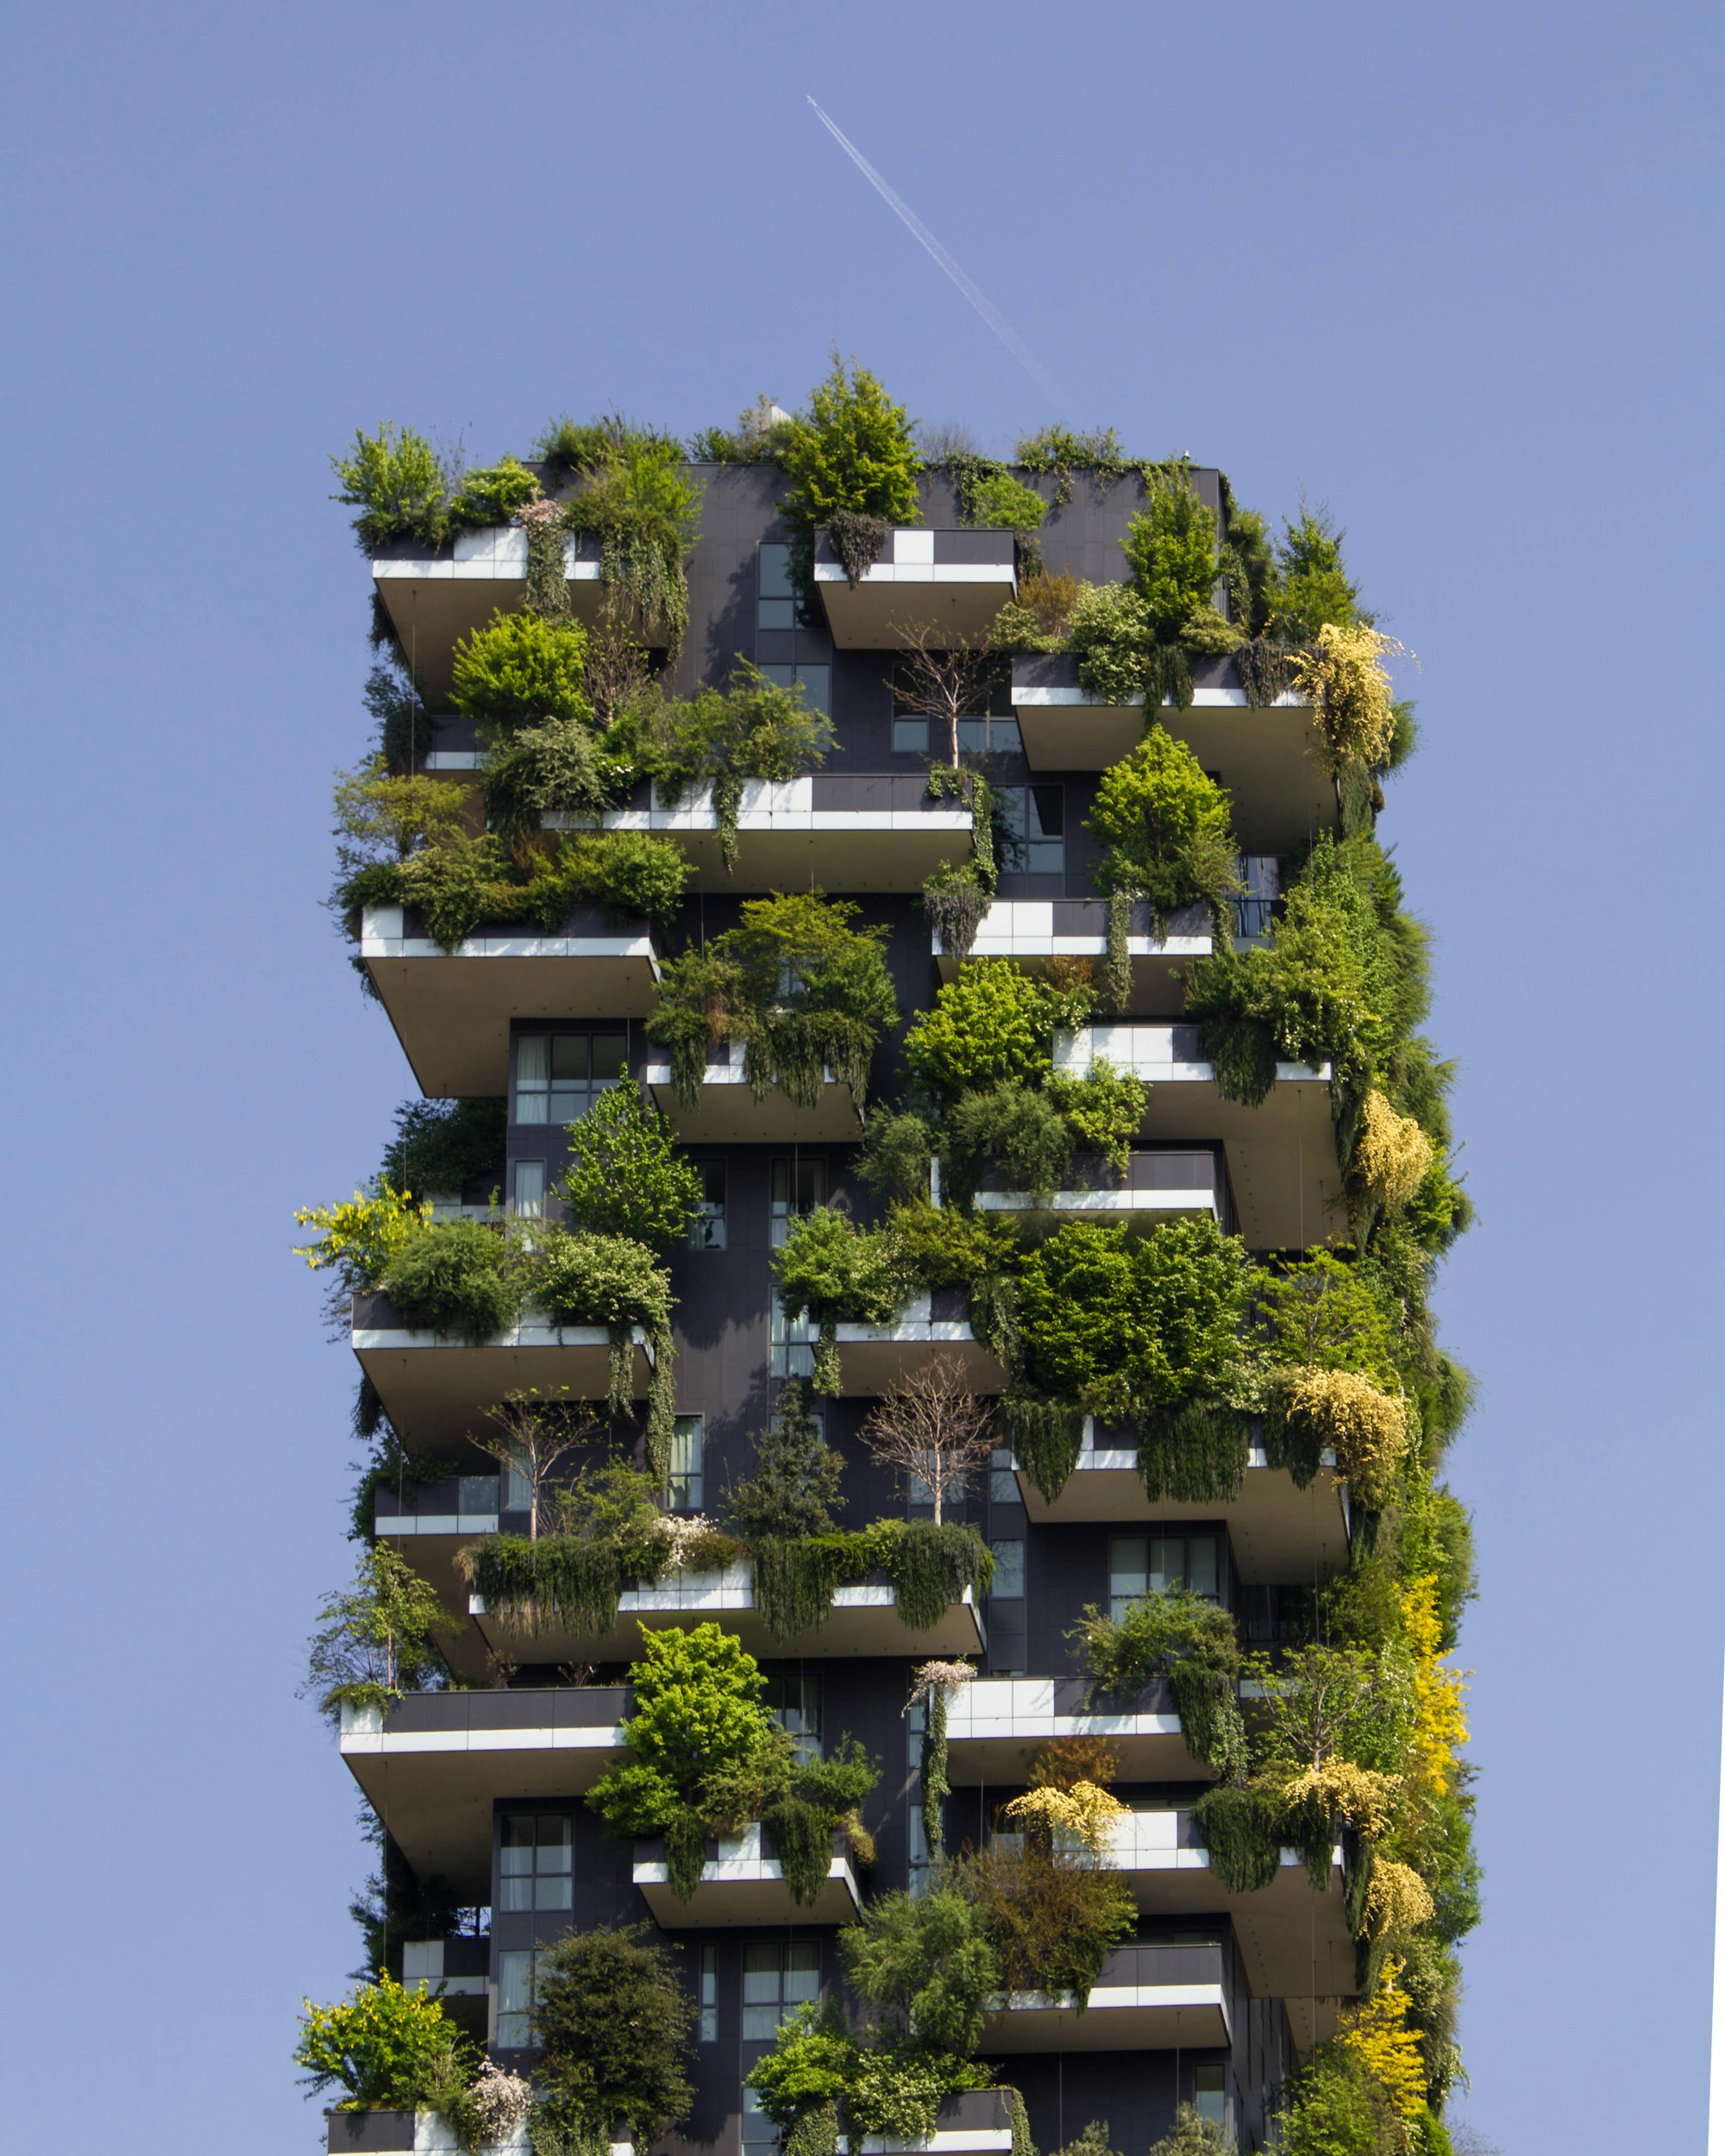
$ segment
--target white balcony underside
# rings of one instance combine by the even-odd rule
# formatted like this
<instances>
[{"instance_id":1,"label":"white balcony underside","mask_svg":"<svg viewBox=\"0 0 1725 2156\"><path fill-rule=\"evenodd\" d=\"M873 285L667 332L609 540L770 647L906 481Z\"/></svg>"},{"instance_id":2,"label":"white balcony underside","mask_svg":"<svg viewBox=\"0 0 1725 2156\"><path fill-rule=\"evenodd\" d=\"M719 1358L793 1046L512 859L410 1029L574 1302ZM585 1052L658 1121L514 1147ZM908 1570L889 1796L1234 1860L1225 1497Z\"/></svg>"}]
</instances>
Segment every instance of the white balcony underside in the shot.
<instances>
[{"instance_id":1,"label":"white balcony underside","mask_svg":"<svg viewBox=\"0 0 1725 2156\"><path fill-rule=\"evenodd\" d=\"M991 2053L1055 2052L1159 2050L1222 2047L1232 2041L1231 2017L1225 1986L1214 1984L1096 1987L1082 2011L1064 1995L1057 1998L1044 1993L1017 1993L990 2014L982 2048Z\"/></svg>"}]
</instances>

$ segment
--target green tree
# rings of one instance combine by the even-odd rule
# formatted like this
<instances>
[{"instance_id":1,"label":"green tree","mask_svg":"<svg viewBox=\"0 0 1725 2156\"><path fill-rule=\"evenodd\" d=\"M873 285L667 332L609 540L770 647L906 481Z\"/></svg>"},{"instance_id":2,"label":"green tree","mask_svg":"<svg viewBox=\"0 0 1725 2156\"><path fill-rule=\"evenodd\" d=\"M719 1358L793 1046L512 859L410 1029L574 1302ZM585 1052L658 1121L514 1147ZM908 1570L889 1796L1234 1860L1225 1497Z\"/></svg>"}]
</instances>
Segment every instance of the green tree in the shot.
<instances>
[{"instance_id":1,"label":"green tree","mask_svg":"<svg viewBox=\"0 0 1725 2156\"><path fill-rule=\"evenodd\" d=\"M803 1382L793 1380L781 1388L769 1427L754 1435L754 1472L726 1490L726 1510L740 1532L751 1542L766 1537L797 1537L830 1533L835 1526L832 1507L839 1503L844 1467L843 1457L826 1443L811 1408Z\"/></svg>"},{"instance_id":2,"label":"green tree","mask_svg":"<svg viewBox=\"0 0 1725 2156\"><path fill-rule=\"evenodd\" d=\"M537 2070L549 2123L587 2142L608 2140L619 2121L630 2128L638 2147L646 2146L688 2116L694 2093L689 2074L695 2016L672 1949L645 1938L646 1927L599 1927L561 1938L540 1958L531 2021L543 2049Z\"/></svg>"},{"instance_id":3,"label":"green tree","mask_svg":"<svg viewBox=\"0 0 1725 2156\"><path fill-rule=\"evenodd\" d=\"M448 1674L435 1635L457 1629L444 1614L435 1589L389 1544L379 1542L361 1556L349 1589L324 1597L309 1647L308 1675L300 1696L316 1695L320 1711L337 1720L342 1704L383 1704L408 1690L435 1688Z\"/></svg>"},{"instance_id":4,"label":"green tree","mask_svg":"<svg viewBox=\"0 0 1725 2156\"><path fill-rule=\"evenodd\" d=\"M539 498L542 489L536 475L515 458L507 456L493 466L472 469L463 473L458 488L448 504L447 518L451 531L509 524L519 509Z\"/></svg>"},{"instance_id":5,"label":"green tree","mask_svg":"<svg viewBox=\"0 0 1725 2156\"><path fill-rule=\"evenodd\" d=\"M1146 898L1159 924L1181 906L1204 901L1218 917L1239 887L1228 797L1189 749L1157 722L1128 756L1103 773L1088 827L1108 849L1096 872L1100 886Z\"/></svg>"},{"instance_id":6,"label":"green tree","mask_svg":"<svg viewBox=\"0 0 1725 2156\"><path fill-rule=\"evenodd\" d=\"M1274 591L1274 631L1284 643L1313 642L1324 626L1350 628L1371 619L1359 610L1357 590L1346 575L1342 555L1343 532L1336 529L1326 509L1302 507L1298 521L1289 520L1278 547Z\"/></svg>"},{"instance_id":7,"label":"green tree","mask_svg":"<svg viewBox=\"0 0 1725 2156\"><path fill-rule=\"evenodd\" d=\"M507 614L497 611L487 624L462 638L455 648L452 699L459 712L476 724L486 743L555 719L592 722L591 708L584 692L586 631L578 625L552 624L530 611Z\"/></svg>"},{"instance_id":8,"label":"green tree","mask_svg":"<svg viewBox=\"0 0 1725 2156\"><path fill-rule=\"evenodd\" d=\"M999 1962L988 1938L984 1915L971 1900L948 1886L918 1897L894 1891L869 1904L859 1922L837 1934L840 1959L853 1988L879 2015L889 2036L962 2055L974 2053L982 2038L987 2001L1000 1986Z\"/></svg>"},{"instance_id":9,"label":"green tree","mask_svg":"<svg viewBox=\"0 0 1725 2156\"><path fill-rule=\"evenodd\" d=\"M744 2085L756 2091L762 2112L781 2128L790 2128L806 2111L838 2101L846 2092L856 2072L859 2053L834 2002L831 1999L800 2004L780 2023L772 2050L755 2064L744 2079Z\"/></svg>"},{"instance_id":10,"label":"green tree","mask_svg":"<svg viewBox=\"0 0 1725 2156\"><path fill-rule=\"evenodd\" d=\"M1151 2144L1146 2156L1220 2156L1232 2146L1219 2126L1201 2115L1193 2104L1182 2103L1178 2106L1170 2132Z\"/></svg>"},{"instance_id":11,"label":"green tree","mask_svg":"<svg viewBox=\"0 0 1725 2156\"><path fill-rule=\"evenodd\" d=\"M448 1100L411 1100L395 1112L395 1133L383 1156L379 1183L420 1199L433 1194L458 1195L467 1183L484 1176L500 1185L505 1163L505 1100L501 1097L483 1096Z\"/></svg>"},{"instance_id":12,"label":"green tree","mask_svg":"<svg viewBox=\"0 0 1725 2156\"><path fill-rule=\"evenodd\" d=\"M353 525L361 547L368 550L398 536L411 536L435 546L443 536L448 473L429 439L413 430L385 420L374 436L358 429L348 454L329 458L340 489L331 498L361 509Z\"/></svg>"},{"instance_id":13,"label":"green tree","mask_svg":"<svg viewBox=\"0 0 1725 2156\"><path fill-rule=\"evenodd\" d=\"M919 463L911 423L903 407L891 401L877 378L853 360L849 369L835 350L829 374L811 391L808 411L784 430L776 453L789 485L780 511L808 540L839 511L878 518L891 527L912 524L919 516L916 483Z\"/></svg>"},{"instance_id":14,"label":"green tree","mask_svg":"<svg viewBox=\"0 0 1725 2156\"><path fill-rule=\"evenodd\" d=\"M377 1283L406 1326L480 1346L512 1324L519 1313L524 1282L515 1255L504 1236L478 1220L461 1219L432 1224L417 1230L395 1250Z\"/></svg>"},{"instance_id":15,"label":"green tree","mask_svg":"<svg viewBox=\"0 0 1725 2156\"><path fill-rule=\"evenodd\" d=\"M668 1119L647 1101L637 1085L626 1081L603 1092L586 1113L568 1126L568 1163L555 1187L578 1226L593 1233L630 1237L663 1251L681 1242L701 1205L701 1180L698 1169L677 1149Z\"/></svg>"},{"instance_id":16,"label":"green tree","mask_svg":"<svg viewBox=\"0 0 1725 2156\"><path fill-rule=\"evenodd\" d=\"M1132 518L1122 548L1130 566L1133 584L1146 605L1153 634L1159 642L1176 642L1197 609L1208 605L1218 573L1214 516L1199 499L1185 473L1154 475L1149 484L1145 511Z\"/></svg>"},{"instance_id":17,"label":"green tree","mask_svg":"<svg viewBox=\"0 0 1725 2156\"><path fill-rule=\"evenodd\" d=\"M963 967L954 981L941 986L932 1007L916 1019L905 1039L905 1056L913 1074L934 1094L950 1102L965 1091L1011 1080L1033 1083L1049 1069L1050 1017L1046 1000L1036 982L1007 960L982 960Z\"/></svg>"},{"instance_id":18,"label":"green tree","mask_svg":"<svg viewBox=\"0 0 1725 2156\"><path fill-rule=\"evenodd\" d=\"M1278 1363L1355 1371L1389 1386L1395 1382L1398 1358L1389 1317L1372 1283L1353 1265L1327 1250L1314 1250L1296 1263L1253 1272L1252 1294L1270 1356Z\"/></svg>"},{"instance_id":19,"label":"green tree","mask_svg":"<svg viewBox=\"0 0 1725 2156\"><path fill-rule=\"evenodd\" d=\"M318 2005L304 1999L300 2037L293 2055L314 2090L346 2090L338 2109L403 2109L446 2101L465 2084L474 2063L472 2046L422 1984L409 1990L385 1973L334 2005Z\"/></svg>"}]
</instances>

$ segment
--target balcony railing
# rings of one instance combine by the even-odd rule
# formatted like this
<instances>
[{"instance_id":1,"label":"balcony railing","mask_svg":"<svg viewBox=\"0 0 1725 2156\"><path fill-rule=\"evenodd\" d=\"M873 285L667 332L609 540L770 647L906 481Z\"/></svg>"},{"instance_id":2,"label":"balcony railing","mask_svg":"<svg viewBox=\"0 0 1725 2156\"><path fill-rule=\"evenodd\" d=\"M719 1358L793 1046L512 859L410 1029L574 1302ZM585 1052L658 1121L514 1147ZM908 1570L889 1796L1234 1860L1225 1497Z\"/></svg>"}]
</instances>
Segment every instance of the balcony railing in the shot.
<instances>
[{"instance_id":1,"label":"balcony railing","mask_svg":"<svg viewBox=\"0 0 1725 2156\"><path fill-rule=\"evenodd\" d=\"M667 1929L709 1926L831 1924L855 1921L861 1901L841 1833L836 1833L825 1883L816 1902L803 1906L791 1897L772 1839L757 1821L744 1827L738 1836L711 1839L695 1894L686 1902L673 1890L662 1839L644 1839L636 1844L632 1878L660 1926Z\"/></svg>"},{"instance_id":2,"label":"balcony railing","mask_svg":"<svg viewBox=\"0 0 1725 2156\"><path fill-rule=\"evenodd\" d=\"M987 634L1001 608L1016 592L1015 540L1009 531L900 528L888 531L878 557L854 583L826 531L817 534L813 578L837 648L887 648L900 644L919 627L978 640Z\"/></svg>"},{"instance_id":3,"label":"balcony railing","mask_svg":"<svg viewBox=\"0 0 1725 2156\"><path fill-rule=\"evenodd\" d=\"M1075 1154L1055 1192L1035 1194L1013 1187L1011 1173L996 1163L985 1167L975 1200L978 1210L1014 1213L1124 1219L1166 1218L1182 1213L1205 1213L1218 1219L1226 1233L1235 1227L1225 1170L1215 1150L1133 1150L1123 1171L1104 1155Z\"/></svg>"},{"instance_id":4,"label":"balcony railing","mask_svg":"<svg viewBox=\"0 0 1725 2156\"><path fill-rule=\"evenodd\" d=\"M1228 1950L1223 1940L1200 1940L1131 1944L1110 1950L1082 2011L1070 1996L1027 1992L997 1996L992 2005L984 2047L992 2052L1214 2048L1233 2040Z\"/></svg>"}]
</instances>

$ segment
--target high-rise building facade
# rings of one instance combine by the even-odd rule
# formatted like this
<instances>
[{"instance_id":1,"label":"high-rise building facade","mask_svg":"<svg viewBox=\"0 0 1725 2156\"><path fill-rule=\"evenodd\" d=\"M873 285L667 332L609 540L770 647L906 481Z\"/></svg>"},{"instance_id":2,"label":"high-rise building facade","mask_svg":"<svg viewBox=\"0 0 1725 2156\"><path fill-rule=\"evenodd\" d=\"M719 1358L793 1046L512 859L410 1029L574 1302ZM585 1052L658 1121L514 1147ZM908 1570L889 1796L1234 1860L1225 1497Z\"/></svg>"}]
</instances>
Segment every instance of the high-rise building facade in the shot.
<instances>
[{"instance_id":1,"label":"high-rise building facade","mask_svg":"<svg viewBox=\"0 0 1725 2156\"><path fill-rule=\"evenodd\" d=\"M350 473L374 583L376 755L346 783L342 910L416 1089L376 1185L311 1248L346 1283L373 1467L362 1494L374 1634L322 1672L383 1853L368 1937L379 1969L430 1990L503 2068L542 2071L541 1987L564 1939L618 1927L668 1948L689 2003L688 2103L662 2143L739 2156L842 2131L888 2151L919 2139L838 2096L796 2111L755 2071L829 2004L860 2050L940 2053L942 2156L1069 2145L1095 2122L1126 2156L1199 2119L1248 2149L1339 2087L1387 2146L1437 2148L1453 2060L1454 1945L1476 1910L1457 1684L1443 1662L1470 1580L1465 1517L1438 1477L1466 1385L1433 1341L1426 1292L1467 1206L1450 1173L1445 1069L1421 1038L1424 950L1375 827L1412 730L1327 526L1302 517L1276 542L1213 468L1132 464L1111 444L1046 437L1008 468L963 453L917 465L891 406L859 375L799 421L769 412L679 457L619 428L554 431L539 458L420 495ZM850 1939L940 1903L982 1954L986 1991L956 2040L892 1973L868 1975ZM690 1749L723 1745L687 1702L706 1683L782 1738L747 1795L630 1734L643 1684L672 1697ZM401 2105L332 2116L331 2147L432 2146ZM707 1626L747 1651L647 1668L653 1645ZM903 454L859 446L858 406Z\"/></svg>"}]
</instances>

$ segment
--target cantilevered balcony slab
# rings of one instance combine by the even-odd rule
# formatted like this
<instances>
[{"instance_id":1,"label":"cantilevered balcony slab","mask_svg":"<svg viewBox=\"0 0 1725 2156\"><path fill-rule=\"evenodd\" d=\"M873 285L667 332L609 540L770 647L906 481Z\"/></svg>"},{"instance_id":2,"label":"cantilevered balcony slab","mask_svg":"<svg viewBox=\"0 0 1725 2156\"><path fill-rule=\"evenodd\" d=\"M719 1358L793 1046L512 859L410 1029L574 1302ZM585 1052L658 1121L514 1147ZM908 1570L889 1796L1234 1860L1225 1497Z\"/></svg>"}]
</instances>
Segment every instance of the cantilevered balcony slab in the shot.
<instances>
[{"instance_id":1,"label":"cantilevered balcony slab","mask_svg":"<svg viewBox=\"0 0 1725 2156\"><path fill-rule=\"evenodd\" d=\"M900 2133L866 2136L858 2145L860 2156L1007 2156L1013 2144L1009 2093L1001 2088L964 2091L940 2101L933 2135L913 2137ZM848 2156L852 2144L842 2134L837 2142L838 2156Z\"/></svg>"},{"instance_id":2,"label":"cantilevered balcony slab","mask_svg":"<svg viewBox=\"0 0 1725 2156\"><path fill-rule=\"evenodd\" d=\"M1051 1740L1102 1737L1116 1746L1120 1779L1126 1783L1205 1781L1213 1778L1213 1770L1195 1759L1187 1747L1170 1686L1159 1679L1130 1698L1093 1703L1087 1681L1075 1677L979 1677L958 1688L950 1697L947 1714L949 1777L953 1787L1021 1785L1032 1752Z\"/></svg>"},{"instance_id":3,"label":"cantilevered balcony slab","mask_svg":"<svg viewBox=\"0 0 1725 2156\"><path fill-rule=\"evenodd\" d=\"M1107 958L1108 905L1106 899L995 899L984 917L967 959L1007 958L1030 974L1044 973L1051 959L1081 958L1092 962L1100 971ZM1167 921L1165 937L1154 936L1148 906L1134 904L1128 946L1132 972L1131 1011L1150 1014L1177 1014L1184 993L1176 976L1177 968L1213 953L1212 927L1208 909L1201 905L1179 909ZM932 954L944 982L955 979L963 961L947 950L938 929L932 935Z\"/></svg>"},{"instance_id":4,"label":"cantilevered balcony slab","mask_svg":"<svg viewBox=\"0 0 1725 2156\"><path fill-rule=\"evenodd\" d=\"M862 1123L850 1087L825 1071L815 1105L806 1107L774 1086L757 1100L745 1076L742 1043L725 1043L705 1069L694 1106L686 1108L677 1097L668 1062L650 1062L643 1074L645 1085L681 1140L692 1144L810 1143L856 1143L861 1135Z\"/></svg>"},{"instance_id":5,"label":"cantilevered balcony slab","mask_svg":"<svg viewBox=\"0 0 1725 2156\"><path fill-rule=\"evenodd\" d=\"M781 1865L759 1822L748 1826L738 1837L718 1839L712 1856L703 1865L699 1882L691 1899L684 1902L673 1890L662 1842L637 1842L632 1877L657 1923L664 1928L835 1925L856 1921L861 1908L855 1875L837 1842L825 1883L815 1903L805 1906L794 1900L785 1882Z\"/></svg>"},{"instance_id":6,"label":"cantilevered balcony slab","mask_svg":"<svg viewBox=\"0 0 1725 2156\"><path fill-rule=\"evenodd\" d=\"M1305 1490L1297 1488L1289 1470L1270 1466L1261 1446L1251 1448L1239 1495L1230 1501L1150 1499L1139 1475L1135 1449L1097 1441L1091 1424L1076 1464L1057 1499L1047 1501L1021 1467L1016 1476L1027 1516L1032 1523L1226 1521L1238 1575L1248 1585L1276 1584L1330 1574L1346 1566L1350 1545L1346 1492L1335 1470L1334 1454L1326 1452L1323 1464Z\"/></svg>"},{"instance_id":7,"label":"cantilevered balcony slab","mask_svg":"<svg viewBox=\"0 0 1725 2156\"><path fill-rule=\"evenodd\" d=\"M1111 1949L1082 2010L1070 1994L1014 1993L993 2001L982 2046L986 2053L1157 2050L1220 2047L1233 2040L1225 1949L1219 1942L1132 1944Z\"/></svg>"},{"instance_id":8,"label":"cantilevered balcony slab","mask_svg":"<svg viewBox=\"0 0 1725 2156\"><path fill-rule=\"evenodd\" d=\"M930 1630L915 1630L901 1616L890 1583L874 1579L837 1588L825 1626L776 1641L757 1612L750 1564L745 1560L713 1572L678 1571L663 1582L630 1589L620 1597L616 1624L604 1634L576 1633L549 1615L536 1631L488 1613L482 1597L469 1596L467 1608L487 1645L524 1660L549 1663L630 1660L639 1651L640 1628L661 1629L718 1620L756 1657L844 1658L857 1657L956 1658L981 1652L987 1637L974 1592L967 1588Z\"/></svg>"},{"instance_id":9,"label":"cantilevered balcony slab","mask_svg":"<svg viewBox=\"0 0 1725 2156\"><path fill-rule=\"evenodd\" d=\"M974 1200L976 1209L1050 1223L1071 1219L1085 1219L1145 1225L1172 1218L1203 1214L1231 1225L1223 1166L1214 1150L1133 1150L1124 1172L1101 1155L1075 1154L1057 1189L1042 1194L1012 1188L1007 1171L992 1166L986 1170Z\"/></svg>"},{"instance_id":10,"label":"cantilevered balcony slab","mask_svg":"<svg viewBox=\"0 0 1725 2156\"><path fill-rule=\"evenodd\" d=\"M429 2109L336 2111L327 2113L327 2156L461 2156L461 2146L454 2128L439 2112ZM485 2144L485 2156L530 2156L529 2128L524 2124L505 2140ZM632 2141L611 2142L608 2156L636 2156Z\"/></svg>"},{"instance_id":11,"label":"cantilevered balcony slab","mask_svg":"<svg viewBox=\"0 0 1725 2156\"><path fill-rule=\"evenodd\" d=\"M784 781L745 780L737 820L735 865L726 868L711 788L699 787L671 802L650 786L630 805L605 812L599 819L551 812L543 819L549 830L635 830L674 840L687 853L708 888L747 891L823 889L862 893L916 892L931 871L945 862L968 861L972 852L972 815L967 805L930 794L921 774L825 771Z\"/></svg>"},{"instance_id":12,"label":"cantilevered balcony slab","mask_svg":"<svg viewBox=\"0 0 1725 2156\"><path fill-rule=\"evenodd\" d=\"M1277 1063L1276 1081L1261 1106L1250 1107L1223 1099L1212 1065L1201 1056L1199 1028L1189 1025L1136 1022L1095 1025L1055 1039L1054 1066L1067 1075L1082 1078L1099 1058L1149 1081L1150 1090L1140 1138L1169 1144L1208 1141L1222 1144L1239 1232L1251 1250L1302 1250L1346 1231L1329 1097L1329 1066Z\"/></svg>"},{"instance_id":13,"label":"cantilevered balcony slab","mask_svg":"<svg viewBox=\"0 0 1725 2156\"><path fill-rule=\"evenodd\" d=\"M887 649L904 643L909 631L927 626L938 644L944 636L975 642L986 637L1003 605L1016 596L1015 542L1011 532L898 528L890 531L877 559L853 585L826 532L817 534L813 575L835 645L840 648Z\"/></svg>"},{"instance_id":14,"label":"cantilevered balcony slab","mask_svg":"<svg viewBox=\"0 0 1725 2156\"><path fill-rule=\"evenodd\" d=\"M1005 1388L1005 1373L994 1354L975 1338L968 1318L944 1313L958 1299L950 1294L938 1298L925 1294L914 1299L894 1321L879 1326L840 1322L837 1334L844 1395L876 1396L939 1357L958 1363L969 1388L984 1395L995 1395Z\"/></svg>"},{"instance_id":15,"label":"cantilevered balcony slab","mask_svg":"<svg viewBox=\"0 0 1725 2156\"><path fill-rule=\"evenodd\" d=\"M660 969L652 932L646 920L615 923L598 907L574 908L557 934L544 934L526 924L474 935L448 952L427 934L416 912L400 907L367 908L362 916L361 956L424 1094L442 1099L502 1094L507 1088L510 1020L521 1018L643 1018L653 1009Z\"/></svg>"},{"instance_id":16,"label":"cantilevered balcony slab","mask_svg":"<svg viewBox=\"0 0 1725 2156\"><path fill-rule=\"evenodd\" d=\"M382 548L371 562L375 587L427 702L436 709L447 700L451 687L454 647L461 638L486 625L495 611L518 611L525 597L528 535L519 527L504 525L461 534L447 547L430 553L406 540ZM572 536L564 539L564 565L573 615L589 624L599 617L601 595L600 568L595 542Z\"/></svg>"},{"instance_id":17,"label":"cantilevered balcony slab","mask_svg":"<svg viewBox=\"0 0 1725 2156\"><path fill-rule=\"evenodd\" d=\"M1122 1873L1141 1911L1150 1915L1227 1915L1248 1980L1258 1996L1316 1998L1349 1994L1356 1986L1355 1948L1344 1904L1341 1846L1337 1846L1324 1889L1314 1889L1299 1854L1283 1849L1276 1877L1268 1886L1245 1893L1232 1893L1217 1879L1189 1809L1134 1810L1117 1826L1104 1858Z\"/></svg>"},{"instance_id":18,"label":"cantilevered balcony slab","mask_svg":"<svg viewBox=\"0 0 1725 2156\"><path fill-rule=\"evenodd\" d=\"M471 1689L409 1695L386 1708L343 1708L339 1739L342 1758L417 1873L445 1880L467 1900L479 1905L489 1900L493 1804L499 1802L584 1795L625 1751L622 1721L631 1695L624 1687L562 1687L542 1689Z\"/></svg>"},{"instance_id":19,"label":"cantilevered balcony slab","mask_svg":"<svg viewBox=\"0 0 1725 2156\"><path fill-rule=\"evenodd\" d=\"M470 1431L482 1427L482 1416L513 1388L565 1388L574 1399L603 1400L609 1390L610 1335L605 1326L557 1326L530 1308L516 1324L479 1347L405 1326L386 1296L373 1292L354 1297L351 1339L354 1353L377 1389L393 1427L415 1446L446 1451ZM650 1373L650 1351L644 1330L633 1331L632 1395L644 1397Z\"/></svg>"},{"instance_id":20,"label":"cantilevered balcony slab","mask_svg":"<svg viewBox=\"0 0 1725 2156\"><path fill-rule=\"evenodd\" d=\"M1320 737L1310 705L1290 690L1268 708L1251 708L1231 659L1197 662L1193 704L1182 711L1165 703L1154 715L1172 736L1186 743L1206 770L1214 773L1231 796L1234 835L1248 851L1279 856L1296 851L1320 830L1335 829L1339 816L1334 784L1319 757ZM1020 656L1013 661L1013 701L1026 757L1032 769L1062 771L1105 768L1126 756L1143 736L1146 718L1143 705L1101 703L1079 685L1076 661L1063 655Z\"/></svg>"}]
</instances>

